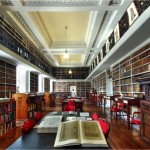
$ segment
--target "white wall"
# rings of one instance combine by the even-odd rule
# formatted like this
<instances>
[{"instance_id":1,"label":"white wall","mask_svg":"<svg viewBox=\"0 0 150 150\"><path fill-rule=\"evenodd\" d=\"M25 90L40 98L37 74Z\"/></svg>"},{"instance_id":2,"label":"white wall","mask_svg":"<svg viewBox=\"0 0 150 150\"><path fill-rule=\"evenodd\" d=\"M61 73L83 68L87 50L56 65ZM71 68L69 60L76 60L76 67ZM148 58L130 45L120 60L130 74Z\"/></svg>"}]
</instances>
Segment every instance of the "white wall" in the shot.
<instances>
[{"instance_id":1,"label":"white wall","mask_svg":"<svg viewBox=\"0 0 150 150\"><path fill-rule=\"evenodd\" d=\"M16 86L18 87L19 93L23 93L28 92L28 84L30 84L30 83L28 79L28 71L25 69L17 66L16 69Z\"/></svg>"},{"instance_id":2,"label":"white wall","mask_svg":"<svg viewBox=\"0 0 150 150\"><path fill-rule=\"evenodd\" d=\"M55 80L51 80L50 78L50 92L53 92L53 81Z\"/></svg>"},{"instance_id":3,"label":"white wall","mask_svg":"<svg viewBox=\"0 0 150 150\"><path fill-rule=\"evenodd\" d=\"M108 96L112 96L113 94L113 85L112 78L108 79L106 79L106 95Z\"/></svg>"},{"instance_id":4,"label":"white wall","mask_svg":"<svg viewBox=\"0 0 150 150\"><path fill-rule=\"evenodd\" d=\"M43 76L39 75L38 78L38 92L40 93L44 92L44 80Z\"/></svg>"}]
</instances>

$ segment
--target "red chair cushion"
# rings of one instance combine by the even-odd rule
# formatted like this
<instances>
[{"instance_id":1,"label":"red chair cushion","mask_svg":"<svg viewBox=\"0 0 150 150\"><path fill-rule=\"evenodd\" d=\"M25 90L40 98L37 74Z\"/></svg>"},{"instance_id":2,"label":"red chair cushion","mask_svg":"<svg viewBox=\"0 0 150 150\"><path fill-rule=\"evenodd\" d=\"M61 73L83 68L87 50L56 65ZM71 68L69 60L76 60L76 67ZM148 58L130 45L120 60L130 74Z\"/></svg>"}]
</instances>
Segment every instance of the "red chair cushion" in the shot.
<instances>
[{"instance_id":1,"label":"red chair cushion","mask_svg":"<svg viewBox=\"0 0 150 150\"><path fill-rule=\"evenodd\" d=\"M117 109L113 107L112 109L111 107L111 111L116 112L116 111L119 112L120 110L121 109Z\"/></svg>"},{"instance_id":2,"label":"red chair cushion","mask_svg":"<svg viewBox=\"0 0 150 150\"><path fill-rule=\"evenodd\" d=\"M40 121L42 118L42 113L40 112L35 112L34 116L36 121Z\"/></svg>"},{"instance_id":3,"label":"red chair cushion","mask_svg":"<svg viewBox=\"0 0 150 150\"><path fill-rule=\"evenodd\" d=\"M140 125L141 123L142 122L138 119L136 119L132 118L131 120L131 124L132 123Z\"/></svg>"},{"instance_id":4,"label":"red chair cushion","mask_svg":"<svg viewBox=\"0 0 150 150\"><path fill-rule=\"evenodd\" d=\"M105 120L101 119L98 120L98 121L101 127L104 134L105 135L107 135L109 131L109 125Z\"/></svg>"},{"instance_id":5,"label":"red chair cushion","mask_svg":"<svg viewBox=\"0 0 150 150\"><path fill-rule=\"evenodd\" d=\"M71 101L71 99L68 103L69 106L75 106L76 102L75 104L75 101Z\"/></svg>"},{"instance_id":6,"label":"red chair cushion","mask_svg":"<svg viewBox=\"0 0 150 150\"><path fill-rule=\"evenodd\" d=\"M75 107L73 106L65 105L64 110L65 111L75 111Z\"/></svg>"},{"instance_id":7,"label":"red chair cushion","mask_svg":"<svg viewBox=\"0 0 150 150\"><path fill-rule=\"evenodd\" d=\"M99 116L97 113L94 113L92 116L93 121L94 120L98 120Z\"/></svg>"},{"instance_id":8,"label":"red chair cushion","mask_svg":"<svg viewBox=\"0 0 150 150\"><path fill-rule=\"evenodd\" d=\"M36 123L35 119L31 118L27 120L26 120L23 125L22 129L23 133L26 133L30 131L36 124Z\"/></svg>"},{"instance_id":9,"label":"red chair cushion","mask_svg":"<svg viewBox=\"0 0 150 150\"><path fill-rule=\"evenodd\" d=\"M84 98L81 99L83 103L85 100Z\"/></svg>"},{"instance_id":10,"label":"red chair cushion","mask_svg":"<svg viewBox=\"0 0 150 150\"><path fill-rule=\"evenodd\" d=\"M118 107L116 108L115 104L111 109L111 111L117 112L116 111L118 112L121 111L122 106L123 108L123 103L118 103Z\"/></svg>"}]
</instances>

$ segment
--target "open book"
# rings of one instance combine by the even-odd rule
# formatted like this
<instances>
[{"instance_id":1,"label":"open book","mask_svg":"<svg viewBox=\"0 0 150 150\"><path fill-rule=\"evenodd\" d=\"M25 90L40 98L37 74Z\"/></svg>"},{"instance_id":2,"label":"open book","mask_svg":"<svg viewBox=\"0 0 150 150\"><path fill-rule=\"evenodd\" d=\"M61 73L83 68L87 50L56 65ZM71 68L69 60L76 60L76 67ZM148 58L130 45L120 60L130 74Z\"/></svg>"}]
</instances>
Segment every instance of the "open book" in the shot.
<instances>
[{"instance_id":1,"label":"open book","mask_svg":"<svg viewBox=\"0 0 150 150\"><path fill-rule=\"evenodd\" d=\"M99 124L97 121L91 121L77 120L75 121L61 122L58 129L57 134L55 141L54 147L70 146L73 145L80 145L84 147L108 147L105 137Z\"/></svg>"}]
</instances>

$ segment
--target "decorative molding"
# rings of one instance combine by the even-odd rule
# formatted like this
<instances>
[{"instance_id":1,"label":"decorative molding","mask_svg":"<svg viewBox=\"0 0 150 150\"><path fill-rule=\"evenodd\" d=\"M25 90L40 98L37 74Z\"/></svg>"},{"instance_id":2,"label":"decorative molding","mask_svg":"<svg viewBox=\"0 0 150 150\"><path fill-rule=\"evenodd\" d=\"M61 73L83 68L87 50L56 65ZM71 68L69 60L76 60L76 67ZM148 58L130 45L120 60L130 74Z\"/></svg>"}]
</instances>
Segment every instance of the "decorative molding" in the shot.
<instances>
[{"instance_id":1,"label":"decorative molding","mask_svg":"<svg viewBox=\"0 0 150 150\"><path fill-rule=\"evenodd\" d=\"M25 6L97 6L99 5L99 1L101 0L52 0L54 1L50 0L34 0L30 1L32 0L28 1L30 0L25 0L23 4Z\"/></svg>"},{"instance_id":2,"label":"decorative molding","mask_svg":"<svg viewBox=\"0 0 150 150\"><path fill-rule=\"evenodd\" d=\"M20 27L29 38L36 47L38 48L43 47L41 45L39 46L40 41L39 43L39 41L35 36L31 30L27 25L21 16L18 12L13 12L15 11L11 12L9 10L8 14L12 17L10 18L13 18L15 21Z\"/></svg>"},{"instance_id":3,"label":"decorative molding","mask_svg":"<svg viewBox=\"0 0 150 150\"><path fill-rule=\"evenodd\" d=\"M115 5L120 5L122 2L122 0L111 0L109 4L109 6L113 6L112 5L114 6Z\"/></svg>"},{"instance_id":4,"label":"decorative molding","mask_svg":"<svg viewBox=\"0 0 150 150\"><path fill-rule=\"evenodd\" d=\"M13 6L12 2L9 0L1 0L0 3L4 6Z\"/></svg>"}]
</instances>

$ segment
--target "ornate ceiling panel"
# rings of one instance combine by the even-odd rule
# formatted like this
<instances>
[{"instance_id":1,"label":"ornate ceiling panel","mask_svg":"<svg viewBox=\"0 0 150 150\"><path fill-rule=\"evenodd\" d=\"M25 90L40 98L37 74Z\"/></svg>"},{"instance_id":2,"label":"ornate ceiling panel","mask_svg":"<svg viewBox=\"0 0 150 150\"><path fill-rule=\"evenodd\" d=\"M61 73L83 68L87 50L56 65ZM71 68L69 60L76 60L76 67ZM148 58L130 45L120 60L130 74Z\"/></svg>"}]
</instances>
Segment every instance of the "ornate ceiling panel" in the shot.
<instances>
[{"instance_id":1,"label":"ornate ceiling panel","mask_svg":"<svg viewBox=\"0 0 150 150\"><path fill-rule=\"evenodd\" d=\"M1 0L0 4L1 12L5 10L10 19L14 21L17 27L19 27L26 36L28 41L33 45L37 47L41 55L54 66L58 67L73 66L73 67L80 66L90 66L93 60L97 55L103 46L109 36L121 17L124 13L132 1L132 0L124 1L126 0ZM66 60L62 58L66 50L70 56L71 62L70 64L70 59ZM66 35L65 31L65 26L68 27Z\"/></svg>"}]
</instances>

